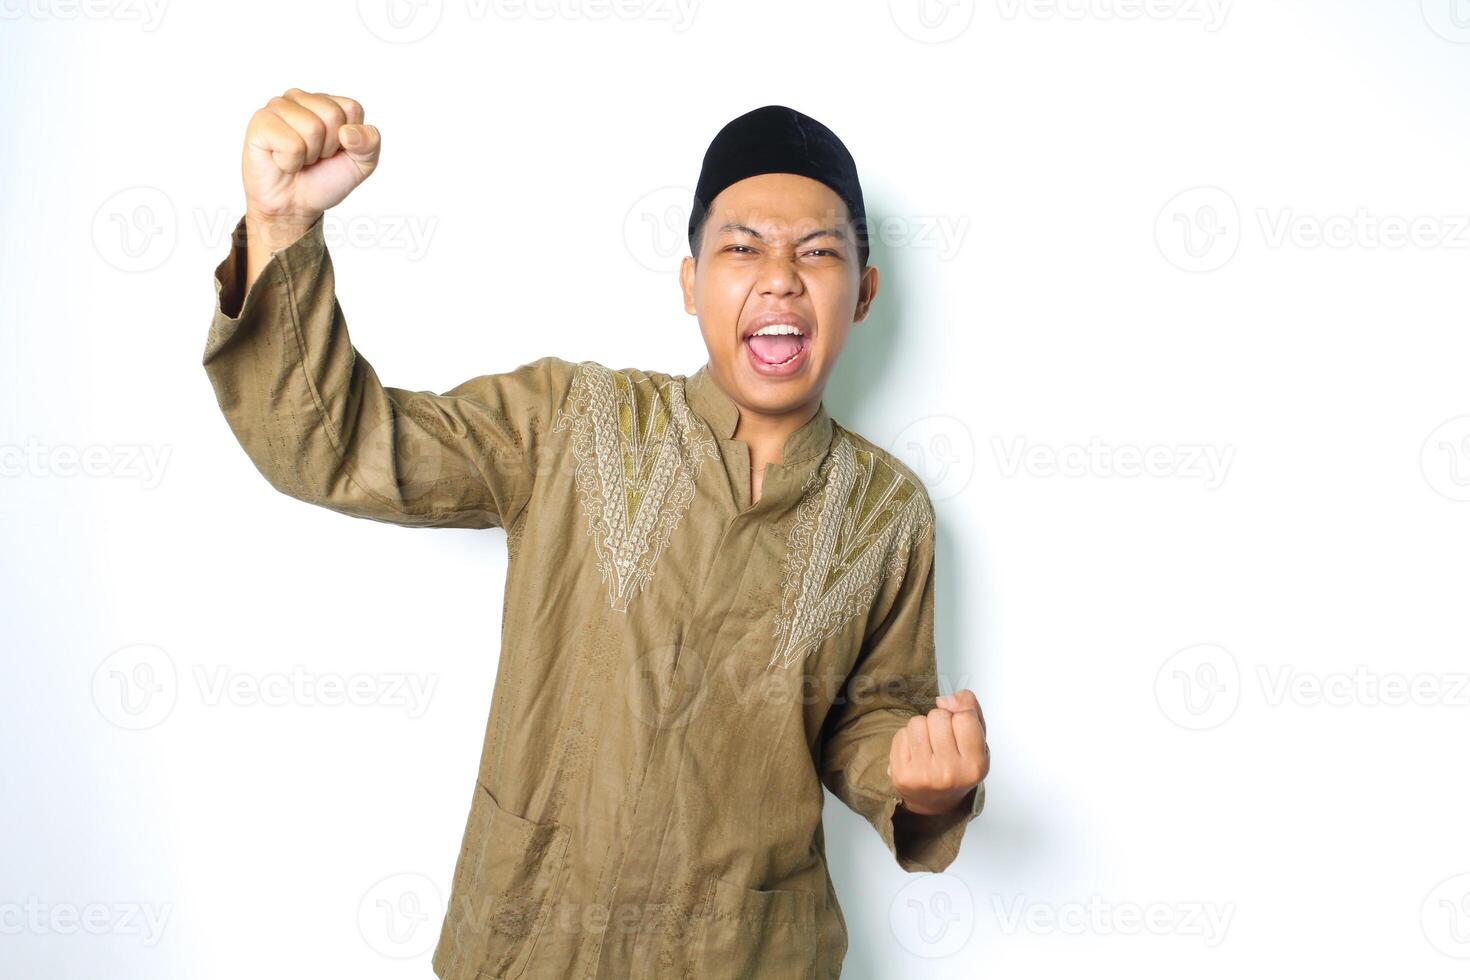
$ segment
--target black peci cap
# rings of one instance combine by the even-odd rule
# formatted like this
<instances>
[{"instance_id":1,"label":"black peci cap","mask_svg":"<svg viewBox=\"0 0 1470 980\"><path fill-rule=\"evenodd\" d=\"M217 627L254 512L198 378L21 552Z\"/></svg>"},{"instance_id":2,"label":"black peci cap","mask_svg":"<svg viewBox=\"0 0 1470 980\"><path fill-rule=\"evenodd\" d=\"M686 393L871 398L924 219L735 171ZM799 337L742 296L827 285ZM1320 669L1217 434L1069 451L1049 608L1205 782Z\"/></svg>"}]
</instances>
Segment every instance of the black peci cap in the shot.
<instances>
[{"instance_id":1,"label":"black peci cap","mask_svg":"<svg viewBox=\"0 0 1470 980\"><path fill-rule=\"evenodd\" d=\"M845 203L856 231L861 266L867 265L868 245L863 198L854 159L840 139L829 128L808 115L786 106L769 105L747 112L728 123L718 132L706 151L696 188L688 228L690 251L694 255L697 232L714 198L726 187L748 177L766 173L793 173L826 183Z\"/></svg>"}]
</instances>

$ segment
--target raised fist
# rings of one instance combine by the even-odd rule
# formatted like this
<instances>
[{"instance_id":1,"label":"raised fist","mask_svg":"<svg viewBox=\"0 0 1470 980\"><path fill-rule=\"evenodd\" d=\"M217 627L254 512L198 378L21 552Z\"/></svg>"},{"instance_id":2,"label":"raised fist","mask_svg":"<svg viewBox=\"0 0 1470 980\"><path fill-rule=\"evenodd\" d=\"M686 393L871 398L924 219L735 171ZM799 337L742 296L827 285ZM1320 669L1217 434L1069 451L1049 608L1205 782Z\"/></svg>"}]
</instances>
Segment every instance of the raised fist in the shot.
<instances>
[{"instance_id":1,"label":"raised fist","mask_svg":"<svg viewBox=\"0 0 1470 980\"><path fill-rule=\"evenodd\" d=\"M248 125L241 159L247 215L265 223L308 226L323 212L341 202L374 171L378 163L381 142L378 128L364 123L363 106L351 98L304 91L293 87L255 112Z\"/></svg>"}]
</instances>

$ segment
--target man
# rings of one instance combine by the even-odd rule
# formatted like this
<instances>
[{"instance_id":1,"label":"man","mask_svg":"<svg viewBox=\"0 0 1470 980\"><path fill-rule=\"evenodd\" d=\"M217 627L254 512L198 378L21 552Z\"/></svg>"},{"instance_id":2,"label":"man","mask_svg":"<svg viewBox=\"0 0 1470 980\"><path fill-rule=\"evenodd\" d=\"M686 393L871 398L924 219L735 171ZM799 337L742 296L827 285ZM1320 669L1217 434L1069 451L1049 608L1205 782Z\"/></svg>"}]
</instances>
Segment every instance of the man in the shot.
<instances>
[{"instance_id":1,"label":"man","mask_svg":"<svg viewBox=\"0 0 1470 980\"><path fill-rule=\"evenodd\" d=\"M790 108L766 105L731 122L714 139L702 165L681 279L686 311L697 315L710 357L691 377L544 357L505 373L478 376L442 394L385 387L350 343L323 236L322 216L376 169L382 139L354 100L291 88L252 117L242 156L247 205L228 255L215 270L218 303L203 361L233 433L270 484L291 496L353 516L411 526L505 528L509 555L501 656L482 755L433 967L439 977L838 977L848 937L825 861L821 785L867 819L905 871L941 871L955 859L966 824L981 810L989 758L978 702L969 690L938 696L933 641L935 514L921 481L897 459L827 416L821 394L853 322L865 318L879 282L868 263L862 198L852 157L826 126Z\"/></svg>"}]
</instances>

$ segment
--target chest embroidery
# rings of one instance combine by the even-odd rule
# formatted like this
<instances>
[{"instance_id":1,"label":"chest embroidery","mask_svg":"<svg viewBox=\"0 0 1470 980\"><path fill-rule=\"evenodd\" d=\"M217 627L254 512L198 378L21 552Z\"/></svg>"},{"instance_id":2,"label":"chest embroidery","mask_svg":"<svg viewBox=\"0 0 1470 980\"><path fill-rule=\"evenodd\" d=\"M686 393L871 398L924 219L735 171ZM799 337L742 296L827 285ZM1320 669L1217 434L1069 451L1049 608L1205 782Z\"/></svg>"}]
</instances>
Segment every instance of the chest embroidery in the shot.
<instances>
[{"instance_id":1,"label":"chest embroidery","mask_svg":"<svg viewBox=\"0 0 1470 980\"><path fill-rule=\"evenodd\" d=\"M682 386L673 378L660 382L637 370L614 371L594 362L579 363L565 403L554 424L553 431L571 430L571 448L576 461L575 484L613 609L626 612L630 601L648 586L662 551L693 498L699 469L705 458L719 460L713 437L688 407Z\"/></svg>"},{"instance_id":2,"label":"chest embroidery","mask_svg":"<svg viewBox=\"0 0 1470 980\"><path fill-rule=\"evenodd\" d=\"M775 623L775 648L769 666L791 667L854 616L869 607L886 577L902 569L909 549L933 520L932 508L918 485L875 453L858 448L848 437L840 436L824 465L812 474L788 536L782 572L782 606Z\"/></svg>"}]
</instances>

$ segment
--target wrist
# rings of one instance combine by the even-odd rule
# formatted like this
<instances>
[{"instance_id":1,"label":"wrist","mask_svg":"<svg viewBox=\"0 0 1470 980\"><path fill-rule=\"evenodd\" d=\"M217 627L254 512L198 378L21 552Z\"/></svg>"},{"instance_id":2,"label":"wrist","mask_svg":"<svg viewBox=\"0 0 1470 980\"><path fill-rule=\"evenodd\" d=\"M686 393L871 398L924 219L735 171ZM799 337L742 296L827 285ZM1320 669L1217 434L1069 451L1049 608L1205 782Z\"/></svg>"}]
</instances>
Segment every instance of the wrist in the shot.
<instances>
[{"instance_id":1,"label":"wrist","mask_svg":"<svg viewBox=\"0 0 1470 980\"><path fill-rule=\"evenodd\" d=\"M263 213L247 205L245 213L245 226L250 245L260 247L269 253L284 248L301 238L320 215L287 215Z\"/></svg>"},{"instance_id":2,"label":"wrist","mask_svg":"<svg viewBox=\"0 0 1470 980\"><path fill-rule=\"evenodd\" d=\"M899 808L920 816L942 816L955 812L972 788L967 788L957 793L949 793L938 796L917 798L906 798L902 793L896 793Z\"/></svg>"}]
</instances>

